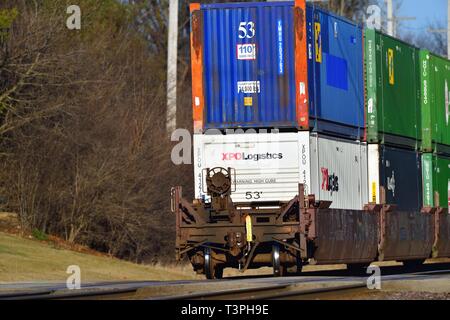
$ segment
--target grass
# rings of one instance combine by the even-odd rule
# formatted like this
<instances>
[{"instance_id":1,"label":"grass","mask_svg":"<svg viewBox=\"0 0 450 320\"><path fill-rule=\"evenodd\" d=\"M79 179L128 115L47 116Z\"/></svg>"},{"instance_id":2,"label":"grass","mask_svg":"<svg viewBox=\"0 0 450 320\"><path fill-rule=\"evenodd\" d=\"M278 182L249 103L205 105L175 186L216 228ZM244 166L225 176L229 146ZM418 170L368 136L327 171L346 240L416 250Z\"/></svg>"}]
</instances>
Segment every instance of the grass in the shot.
<instances>
[{"instance_id":1,"label":"grass","mask_svg":"<svg viewBox=\"0 0 450 320\"><path fill-rule=\"evenodd\" d=\"M28 239L0 232L0 283L11 282L54 281L65 282L69 275L66 271L69 265L78 265L81 270L81 281L134 280L161 280L194 279L198 278L189 266L169 266L157 265L153 266L137 264L110 257L87 254L64 249L58 249L53 245L45 242Z\"/></svg>"}]
</instances>

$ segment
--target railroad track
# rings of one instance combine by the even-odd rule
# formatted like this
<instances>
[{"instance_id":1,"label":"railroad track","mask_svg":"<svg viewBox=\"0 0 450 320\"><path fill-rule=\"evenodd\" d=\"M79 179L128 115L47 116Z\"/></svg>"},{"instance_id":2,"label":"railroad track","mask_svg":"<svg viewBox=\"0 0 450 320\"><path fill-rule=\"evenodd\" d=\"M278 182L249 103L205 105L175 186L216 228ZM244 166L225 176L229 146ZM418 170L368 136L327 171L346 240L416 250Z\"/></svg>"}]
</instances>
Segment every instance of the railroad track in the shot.
<instances>
[{"instance_id":1,"label":"railroad track","mask_svg":"<svg viewBox=\"0 0 450 320\"><path fill-rule=\"evenodd\" d=\"M309 299L312 296L316 298L321 295L340 293L347 293L350 291L361 290L367 287L365 283L363 283L349 285L329 287L325 288L320 288L297 290L290 290L291 285L285 285L251 288L247 288L227 290L223 290L211 292L204 292L184 295L180 295L164 297L158 297L147 299L150 300L228 300L259 300L280 299L297 297Z\"/></svg>"},{"instance_id":2,"label":"railroad track","mask_svg":"<svg viewBox=\"0 0 450 320\"><path fill-rule=\"evenodd\" d=\"M261 282L255 285L238 288L235 287L243 284L238 280L230 280L229 283L237 283L233 288L211 291L199 291L194 293L171 295L158 295L150 294L146 296L138 293L140 289L150 288L152 284L162 286L167 285L188 286L206 282L204 281L186 281L162 283L148 281L108 283L97 284L84 287L79 290L61 290L61 288L48 288L4 293L0 293L0 300L59 300L64 299L68 300L85 299L134 299L157 300L252 300L279 299L315 299L334 298L350 294L357 294L367 290L365 278L341 277L336 277L321 279L302 279L298 277L286 278L266 278L268 283ZM431 270L393 275L382 276L382 281L415 280L436 278L450 273L450 269L446 270ZM319 284L334 282L344 282L346 281L353 282L349 284L303 289L298 288L299 285L310 284ZM220 283L227 283L227 281L216 281Z\"/></svg>"}]
</instances>

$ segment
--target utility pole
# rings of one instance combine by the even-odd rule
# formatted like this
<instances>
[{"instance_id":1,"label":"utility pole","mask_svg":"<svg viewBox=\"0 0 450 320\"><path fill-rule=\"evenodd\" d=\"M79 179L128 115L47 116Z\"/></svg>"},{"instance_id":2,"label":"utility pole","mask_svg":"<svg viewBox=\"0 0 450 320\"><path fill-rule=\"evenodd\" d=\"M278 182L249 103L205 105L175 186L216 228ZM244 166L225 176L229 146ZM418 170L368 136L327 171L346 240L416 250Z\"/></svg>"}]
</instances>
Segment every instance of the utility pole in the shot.
<instances>
[{"instance_id":1,"label":"utility pole","mask_svg":"<svg viewBox=\"0 0 450 320\"><path fill-rule=\"evenodd\" d=\"M391 36L394 36L394 22L393 9L393 5L392 0L386 0L387 6L387 34Z\"/></svg>"},{"instance_id":2,"label":"utility pole","mask_svg":"<svg viewBox=\"0 0 450 320\"><path fill-rule=\"evenodd\" d=\"M167 103L166 126L166 130L170 135L176 128L177 95L177 51L178 29L178 0L170 0L169 5L169 13L168 36L168 47L167 70Z\"/></svg>"},{"instance_id":3,"label":"utility pole","mask_svg":"<svg viewBox=\"0 0 450 320\"><path fill-rule=\"evenodd\" d=\"M429 32L440 33L447 33L447 56L449 60L450 58L450 0L447 0L447 29L428 29Z\"/></svg>"},{"instance_id":4,"label":"utility pole","mask_svg":"<svg viewBox=\"0 0 450 320\"><path fill-rule=\"evenodd\" d=\"M393 0L385 0L387 7L387 34L391 36L395 37L397 33L397 22L399 21L414 20L417 18L413 17L401 17L395 16L393 6Z\"/></svg>"}]
</instances>

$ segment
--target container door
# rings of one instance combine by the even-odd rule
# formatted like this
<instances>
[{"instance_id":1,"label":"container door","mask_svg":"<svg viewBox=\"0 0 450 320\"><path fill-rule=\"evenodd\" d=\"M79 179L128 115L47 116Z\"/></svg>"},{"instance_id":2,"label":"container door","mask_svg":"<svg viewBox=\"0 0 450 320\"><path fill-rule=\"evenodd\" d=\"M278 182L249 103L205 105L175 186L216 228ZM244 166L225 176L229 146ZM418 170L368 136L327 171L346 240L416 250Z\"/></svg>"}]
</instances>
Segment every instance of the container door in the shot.
<instances>
[{"instance_id":1,"label":"container door","mask_svg":"<svg viewBox=\"0 0 450 320\"><path fill-rule=\"evenodd\" d=\"M415 147L415 141L419 138L420 128L419 91L418 50L412 46L390 37L386 36L382 36L382 50L381 55L382 70L381 70L383 90L381 112L378 112L379 121L381 126L380 129L384 134L392 135L396 135L402 138L407 138L411 140L410 144ZM401 142L402 145L408 142ZM391 141L393 144L397 141Z\"/></svg>"},{"instance_id":2,"label":"container door","mask_svg":"<svg viewBox=\"0 0 450 320\"><path fill-rule=\"evenodd\" d=\"M262 127L296 127L294 53L293 5L284 3L241 3L239 4L224 4L202 5L204 33L204 74L206 107L205 114L205 128Z\"/></svg>"},{"instance_id":3,"label":"container door","mask_svg":"<svg viewBox=\"0 0 450 320\"><path fill-rule=\"evenodd\" d=\"M366 145L360 143L325 137L319 136L311 136L311 171L313 191L317 200L325 200L332 201L331 208L361 210L364 204L368 203L367 194L367 158Z\"/></svg>"},{"instance_id":4,"label":"container door","mask_svg":"<svg viewBox=\"0 0 450 320\"><path fill-rule=\"evenodd\" d=\"M380 155L380 184L385 188L386 198L386 203L391 204L396 204L400 211L420 211L422 204L422 194L421 189L422 178L420 153L410 150L389 147L382 145L381 147L382 151Z\"/></svg>"}]
</instances>

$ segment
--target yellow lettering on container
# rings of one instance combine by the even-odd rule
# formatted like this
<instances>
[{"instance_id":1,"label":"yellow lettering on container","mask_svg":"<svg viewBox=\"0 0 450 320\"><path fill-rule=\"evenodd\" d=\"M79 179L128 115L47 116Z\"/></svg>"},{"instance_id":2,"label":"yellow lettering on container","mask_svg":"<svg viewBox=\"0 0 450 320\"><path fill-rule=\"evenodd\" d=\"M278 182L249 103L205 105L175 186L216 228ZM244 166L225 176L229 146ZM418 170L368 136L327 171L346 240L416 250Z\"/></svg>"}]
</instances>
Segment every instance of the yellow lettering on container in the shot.
<instances>
[{"instance_id":1,"label":"yellow lettering on container","mask_svg":"<svg viewBox=\"0 0 450 320\"><path fill-rule=\"evenodd\" d=\"M388 52L388 66L389 80L389 84L393 85L394 83L394 52L392 49L388 49L387 54Z\"/></svg>"},{"instance_id":2,"label":"yellow lettering on container","mask_svg":"<svg viewBox=\"0 0 450 320\"><path fill-rule=\"evenodd\" d=\"M322 63L322 54L321 35L321 26L319 22L315 22L314 26L315 34L315 56L316 62Z\"/></svg>"}]
</instances>

